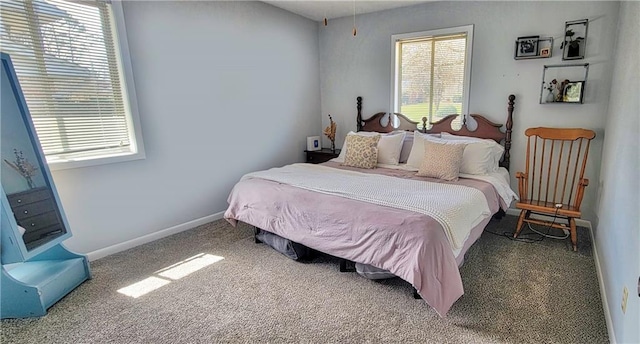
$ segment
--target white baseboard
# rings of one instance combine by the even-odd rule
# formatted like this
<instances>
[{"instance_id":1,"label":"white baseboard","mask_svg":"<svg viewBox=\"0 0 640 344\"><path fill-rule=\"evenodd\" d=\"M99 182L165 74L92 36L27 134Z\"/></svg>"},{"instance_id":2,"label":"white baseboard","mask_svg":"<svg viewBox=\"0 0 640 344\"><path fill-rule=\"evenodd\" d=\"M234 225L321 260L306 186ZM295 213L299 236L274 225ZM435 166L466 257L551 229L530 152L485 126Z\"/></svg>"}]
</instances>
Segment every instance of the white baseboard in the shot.
<instances>
[{"instance_id":1,"label":"white baseboard","mask_svg":"<svg viewBox=\"0 0 640 344\"><path fill-rule=\"evenodd\" d=\"M130 240L91 252L87 254L88 259L92 261L147 243L175 234L192 229L198 226L220 219L222 219L224 212L221 212L210 215L181 224L149 234Z\"/></svg>"},{"instance_id":2,"label":"white baseboard","mask_svg":"<svg viewBox=\"0 0 640 344\"><path fill-rule=\"evenodd\" d=\"M592 229L591 222L583 219L576 219L576 225L581 227L585 227L589 229L591 231ZM509 208L506 212L506 214L510 215L519 216L520 214L520 210L512 208ZM538 218L538 216L534 214L532 214L532 218Z\"/></svg>"},{"instance_id":3,"label":"white baseboard","mask_svg":"<svg viewBox=\"0 0 640 344\"><path fill-rule=\"evenodd\" d=\"M593 231L590 230L592 245L592 249L599 285L602 303L603 310L610 343L615 344L617 343L613 329L612 320L607 298L606 288L603 277L596 243L593 235Z\"/></svg>"}]
</instances>

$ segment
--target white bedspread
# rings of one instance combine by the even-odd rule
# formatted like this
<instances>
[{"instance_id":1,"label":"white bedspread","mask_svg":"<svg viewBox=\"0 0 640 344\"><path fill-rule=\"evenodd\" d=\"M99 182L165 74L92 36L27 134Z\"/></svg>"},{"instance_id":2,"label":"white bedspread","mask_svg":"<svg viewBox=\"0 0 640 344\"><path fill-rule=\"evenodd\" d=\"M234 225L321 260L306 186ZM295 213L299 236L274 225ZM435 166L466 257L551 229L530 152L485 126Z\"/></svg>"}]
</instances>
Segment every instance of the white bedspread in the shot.
<instances>
[{"instance_id":1,"label":"white bedspread","mask_svg":"<svg viewBox=\"0 0 640 344\"><path fill-rule=\"evenodd\" d=\"M260 178L313 191L367 202L380 205L422 213L431 217L440 223L444 230L454 252L461 250L470 230L491 214L488 203L482 192L476 189L466 186L405 179L381 175L364 173L333 168L320 165L306 164L293 164L282 167L246 174L242 179Z\"/></svg>"}]
</instances>

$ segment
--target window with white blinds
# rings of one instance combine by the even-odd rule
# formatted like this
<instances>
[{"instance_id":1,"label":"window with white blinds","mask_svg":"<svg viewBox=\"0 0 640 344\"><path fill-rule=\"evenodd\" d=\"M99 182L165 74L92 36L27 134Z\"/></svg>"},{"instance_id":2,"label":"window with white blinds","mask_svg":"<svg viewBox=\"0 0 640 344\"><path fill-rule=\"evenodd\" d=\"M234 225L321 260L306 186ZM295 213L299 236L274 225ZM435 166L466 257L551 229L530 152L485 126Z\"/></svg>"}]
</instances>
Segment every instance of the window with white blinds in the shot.
<instances>
[{"instance_id":1,"label":"window with white blinds","mask_svg":"<svg viewBox=\"0 0 640 344\"><path fill-rule=\"evenodd\" d=\"M0 4L1 50L10 55L44 152L49 162L87 159L136 153L137 145L118 47L111 4L103 1L23 0L3 0Z\"/></svg>"},{"instance_id":2,"label":"window with white blinds","mask_svg":"<svg viewBox=\"0 0 640 344\"><path fill-rule=\"evenodd\" d=\"M393 95L392 97L393 111L401 113L413 120L422 123L422 118L427 117L427 123L435 122L451 114L465 114L467 110L469 87L472 31L474 26L465 26L456 28L398 35L393 35L394 55ZM460 126L461 115L454 122L454 125Z\"/></svg>"}]
</instances>

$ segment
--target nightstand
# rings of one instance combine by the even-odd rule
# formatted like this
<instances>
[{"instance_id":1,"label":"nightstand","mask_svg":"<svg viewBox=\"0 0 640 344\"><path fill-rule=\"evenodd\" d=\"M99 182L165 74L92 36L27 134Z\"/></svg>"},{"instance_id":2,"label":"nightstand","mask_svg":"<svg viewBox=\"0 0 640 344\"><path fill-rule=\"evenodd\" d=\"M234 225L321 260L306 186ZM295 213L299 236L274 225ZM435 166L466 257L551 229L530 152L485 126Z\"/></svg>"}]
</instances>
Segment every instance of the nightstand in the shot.
<instances>
[{"instance_id":1,"label":"nightstand","mask_svg":"<svg viewBox=\"0 0 640 344\"><path fill-rule=\"evenodd\" d=\"M338 157L341 149L336 149L334 153L330 150L332 149L324 148L317 151L309 151L305 150L306 156L306 162L316 164L322 163Z\"/></svg>"}]
</instances>

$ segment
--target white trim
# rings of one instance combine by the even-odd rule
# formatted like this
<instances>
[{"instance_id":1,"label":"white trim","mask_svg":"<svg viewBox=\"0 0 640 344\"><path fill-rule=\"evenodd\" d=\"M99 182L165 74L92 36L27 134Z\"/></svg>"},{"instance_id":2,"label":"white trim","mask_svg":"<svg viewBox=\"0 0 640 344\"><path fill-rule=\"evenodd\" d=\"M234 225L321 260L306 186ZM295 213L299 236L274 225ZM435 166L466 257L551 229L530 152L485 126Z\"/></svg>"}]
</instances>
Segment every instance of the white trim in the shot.
<instances>
[{"instance_id":1,"label":"white trim","mask_svg":"<svg viewBox=\"0 0 640 344\"><path fill-rule=\"evenodd\" d=\"M581 227L585 227L588 228L590 232L592 231L592 227L591 222L583 219L576 219L576 225ZM506 212L506 214L515 216L519 216L520 214L520 210L512 208L509 208ZM541 215L539 216L535 214L532 214L532 218L536 218L540 219L545 218Z\"/></svg>"},{"instance_id":2,"label":"white trim","mask_svg":"<svg viewBox=\"0 0 640 344\"><path fill-rule=\"evenodd\" d=\"M593 231L591 229L590 231L594 261L596 268L596 272L598 279L603 310L610 343L615 344L617 343L615 336L614 327L612 323L611 313L609 308L609 304L607 298L606 287L603 276L595 239L593 235Z\"/></svg>"},{"instance_id":3,"label":"white trim","mask_svg":"<svg viewBox=\"0 0 640 344\"><path fill-rule=\"evenodd\" d=\"M119 66L120 81L123 85L122 89L123 97L126 100L124 105L127 116L127 123L129 130L130 144L130 148L128 152L117 154L111 154L107 153L101 156L95 154L87 156L82 154L78 155L71 154L66 156L64 154L56 155L51 158L47 162L51 170L60 170L107 164L136 160L145 159L146 156L144 147L136 93L130 55L125 23L124 12L121 0L109 1L110 16L113 32L114 46Z\"/></svg>"},{"instance_id":4,"label":"white trim","mask_svg":"<svg viewBox=\"0 0 640 344\"><path fill-rule=\"evenodd\" d=\"M423 31L410 33L397 34L391 35L391 59L392 63L391 70L391 88L390 113L400 112L399 105L397 101L401 96L401 94L395 94L401 91L395 87L399 82L398 78L399 60L399 53L397 50L398 41L416 38L457 34L462 32L466 33L466 40L467 44L465 52L465 74L463 92L463 96L462 115L469 113L470 88L471 70L473 43L473 38L474 24L455 27Z\"/></svg>"},{"instance_id":5,"label":"white trim","mask_svg":"<svg viewBox=\"0 0 640 344\"><path fill-rule=\"evenodd\" d=\"M92 261L141 245L178 233L195 228L195 227L217 220L222 219L224 212L220 212L193 220L165 229L155 232L130 240L91 252L86 254L91 262Z\"/></svg>"}]
</instances>

